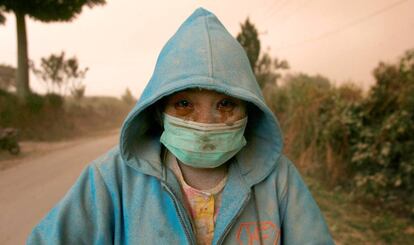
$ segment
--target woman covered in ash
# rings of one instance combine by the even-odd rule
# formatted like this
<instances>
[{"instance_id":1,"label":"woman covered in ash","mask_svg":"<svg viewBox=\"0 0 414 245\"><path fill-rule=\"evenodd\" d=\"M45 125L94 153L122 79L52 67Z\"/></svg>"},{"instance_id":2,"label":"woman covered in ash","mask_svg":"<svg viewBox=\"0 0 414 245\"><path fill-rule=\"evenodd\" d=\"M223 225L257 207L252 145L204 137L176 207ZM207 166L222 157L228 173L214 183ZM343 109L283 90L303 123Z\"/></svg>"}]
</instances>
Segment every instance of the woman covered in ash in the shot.
<instances>
[{"instance_id":1,"label":"woman covered in ash","mask_svg":"<svg viewBox=\"0 0 414 245\"><path fill-rule=\"evenodd\" d=\"M89 164L69 192L34 229L28 240L28 244L267 244L333 244L331 236L318 207L295 167L282 153L282 136L277 120L265 103L243 48L229 33L215 15L200 7L185 21L161 51L152 77L138 102L126 119L122 127L120 144L95 161Z\"/></svg>"}]
</instances>

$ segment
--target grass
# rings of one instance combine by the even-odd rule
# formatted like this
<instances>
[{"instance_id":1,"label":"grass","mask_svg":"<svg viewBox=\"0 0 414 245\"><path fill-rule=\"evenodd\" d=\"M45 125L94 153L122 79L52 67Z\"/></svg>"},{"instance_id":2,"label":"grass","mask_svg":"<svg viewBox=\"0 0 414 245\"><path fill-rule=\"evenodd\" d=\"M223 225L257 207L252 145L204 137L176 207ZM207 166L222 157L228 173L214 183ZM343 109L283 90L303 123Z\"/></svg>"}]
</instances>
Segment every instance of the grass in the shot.
<instances>
[{"instance_id":1,"label":"grass","mask_svg":"<svg viewBox=\"0 0 414 245\"><path fill-rule=\"evenodd\" d=\"M41 150L37 148L50 148L49 143L53 142L54 144L63 143L70 139L74 139L102 134L114 129L120 128L124 119L133 106L133 103L127 103L115 97L101 96L94 96L92 97L85 97L80 100L75 100L72 98L66 98L62 106L58 108L52 108L45 106L37 112L23 111L18 105L10 104L7 112L11 119L8 125L2 125L0 119L0 127L14 127L19 129L19 139L22 152L17 156L11 155L7 151L0 149L0 161L14 162L20 160ZM7 163L4 162L0 164L0 170L6 168ZM5 107L0 106L0 118L2 110Z\"/></svg>"},{"instance_id":2,"label":"grass","mask_svg":"<svg viewBox=\"0 0 414 245\"><path fill-rule=\"evenodd\" d=\"M131 103L127 103L115 97L101 96L85 97L81 99L74 99L70 97L63 98L55 95L49 96L33 95L30 103L24 104L19 104L15 95L4 91L0 96L0 127L10 127L19 129L19 139L25 141L59 141L77 137L87 135L91 132L106 130L120 127L124 119L133 106Z\"/></svg>"},{"instance_id":3,"label":"grass","mask_svg":"<svg viewBox=\"0 0 414 245\"><path fill-rule=\"evenodd\" d=\"M331 232L337 244L349 245L360 244L412 244L414 240L414 224L412 219L397 216L389 211L381 210L361 204L353 195L340 188L329 189L313 177L306 176L305 180L312 192L327 221Z\"/></svg>"}]
</instances>

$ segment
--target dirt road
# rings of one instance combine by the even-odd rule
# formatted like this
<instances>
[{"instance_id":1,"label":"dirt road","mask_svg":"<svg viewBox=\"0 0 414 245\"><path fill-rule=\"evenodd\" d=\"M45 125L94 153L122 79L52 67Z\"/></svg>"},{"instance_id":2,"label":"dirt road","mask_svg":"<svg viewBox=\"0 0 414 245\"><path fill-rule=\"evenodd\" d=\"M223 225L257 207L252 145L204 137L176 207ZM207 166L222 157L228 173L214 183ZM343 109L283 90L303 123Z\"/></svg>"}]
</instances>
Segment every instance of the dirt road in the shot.
<instances>
[{"instance_id":1,"label":"dirt road","mask_svg":"<svg viewBox=\"0 0 414 245\"><path fill-rule=\"evenodd\" d=\"M118 133L116 132L109 135L79 140L67 144L67 146L39 156L23 158L21 163L13 167L0 172L0 244L5 245L9 245L24 244L27 237L33 227L63 196L74 182L86 164L93 160L98 156L117 144L118 138Z\"/></svg>"}]
</instances>

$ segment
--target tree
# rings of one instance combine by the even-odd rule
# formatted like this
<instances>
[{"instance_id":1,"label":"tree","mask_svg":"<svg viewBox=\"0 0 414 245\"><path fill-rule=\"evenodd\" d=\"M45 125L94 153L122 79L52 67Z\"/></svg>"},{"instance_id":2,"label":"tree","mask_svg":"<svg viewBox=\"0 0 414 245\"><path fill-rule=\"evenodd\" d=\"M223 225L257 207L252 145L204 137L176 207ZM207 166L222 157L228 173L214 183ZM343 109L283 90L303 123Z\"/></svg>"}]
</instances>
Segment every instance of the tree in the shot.
<instances>
[{"instance_id":1,"label":"tree","mask_svg":"<svg viewBox=\"0 0 414 245\"><path fill-rule=\"evenodd\" d=\"M357 184L369 193L380 197L385 201L404 199L408 197L409 203L414 201L414 157L414 53L414 49L406 52L402 58L395 64L389 64L381 62L373 72L377 83L370 90L367 98L352 111L354 118L350 127L352 133L352 163L356 173L355 179ZM411 214L414 218L414 211L411 204Z\"/></svg>"},{"instance_id":2,"label":"tree","mask_svg":"<svg viewBox=\"0 0 414 245\"><path fill-rule=\"evenodd\" d=\"M266 52L259 58L261 46L260 41L258 36L258 32L254 24L253 25L250 21L248 17L244 23L245 24L241 24L241 31L236 38L245 50L249 60L252 69L255 74L258 83L262 89L268 84L276 85L277 80L282 76L278 72L278 70L285 69L289 69L289 65L286 60L272 59L268 51Z\"/></svg>"},{"instance_id":3,"label":"tree","mask_svg":"<svg viewBox=\"0 0 414 245\"><path fill-rule=\"evenodd\" d=\"M254 72L256 76L257 81L259 85L262 89L268 84L272 85L276 85L277 81L281 76L281 74L277 71L280 70L285 69L289 69L289 65L287 61L285 60L280 60L277 58L272 59L269 54L268 52L267 52L262 55L262 57L257 61L256 66Z\"/></svg>"},{"instance_id":4,"label":"tree","mask_svg":"<svg viewBox=\"0 0 414 245\"><path fill-rule=\"evenodd\" d=\"M252 70L255 70L255 66L259 56L260 52L260 41L258 37L258 32L255 26L251 23L250 22L249 18L247 18L244 23L245 24L240 24L241 28L241 32L237 35L236 39L242 46L245 50L247 54Z\"/></svg>"},{"instance_id":5,"label":"tree","mask_svg":"<svg viewBox=\"0 0 414 245\"><path fill-rule=\"evenodd\" d=\"M16 18L18 51L18 59L16 83L17 96L24 101L30 92L29 81L29 76L28 53L25 16L28 16L32 18L43 22L62 21L70 21L77 17L81 13L83 6L87 6L91 8L97 5L101 5L107 2L104 0L0 0L0 24L5 22L4 12L13 12Z\"/></svg>"},{"instance_id":6,"label":"tree","mask_svg":"<svg viewBox=\"0 0 414 245\"><path fill-rule=\"evenodd\" d=\"M126 88L126 89L124 93L121 98L126 104L131 105L135 103L136 101L136 100L132 94L129 88Z\"/></svg>"},{"instance_id":7,"label":"tree","mask_svg":"<svg viewBox=\"0 0 414 245\"><path fill-rule=\"evenodd\" d=\"M70 91L71 94L74 98L79 99L83 98L85 91L86 87L82 82L89 68L80 69L76 57L74 57L66 61L66 67L65 71L69 80L70 84L71 84Z\"/></svg>"},{"instance_id":8,"label":"tree","mask_svg":"<svg viewBox=\"0 0 414 245\"><path fill-rule=\"evenodd\" d=\"M7 91L11 88L14 87L15 87L15 78L16 70L14 67L6 65L0 65L0 89Z\"/></svg>"},{"instance_id":9,"label":"tree","mask_svg":"<svg viewBox=\"0 0 414 245\"><path fill-rule=\"evenodd\" d=\"M46 85L47 93L51 93L65 95L69 89L73 96L78 98L82 97L85 89L85 87L82 82L89 68L80 69L76 56L65 60L65 53L62 51L60 55L51 54L49 57L41 59L41 69L36 68L34 63L31 64L31 68L36 76L37 76L44 81Z\"/></svg>"},{"instance_id":10,"label":"tree","mask_svg":"<svg viewBox=\"0 0 414 245\"><path fill-rule=\"evenodd\" d=\"M3 12L4 12L4 9L1 5L0 7L0 25L5 23L6 19Z\"/></svg>"}]
</instances>

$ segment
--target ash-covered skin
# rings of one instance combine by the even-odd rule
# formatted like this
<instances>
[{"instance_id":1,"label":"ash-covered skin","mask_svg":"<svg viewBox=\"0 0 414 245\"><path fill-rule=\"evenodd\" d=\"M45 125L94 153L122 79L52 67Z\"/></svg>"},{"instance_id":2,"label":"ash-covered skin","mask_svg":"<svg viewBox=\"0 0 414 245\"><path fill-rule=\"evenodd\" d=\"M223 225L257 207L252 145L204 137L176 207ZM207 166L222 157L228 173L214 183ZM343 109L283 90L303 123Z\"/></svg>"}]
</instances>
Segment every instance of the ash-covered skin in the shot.
<instances>
[{"instance_id":1,"label":"ash-covered skin","mask_svg":"<svg viewBox=\"0 0 414 245\"><path fill-rule=\"evenodd\" d=\"M167 114L185 120L201 123L210 123L208 124L224 123L230 127L237 121L247 116L246 102L228 95L211 90L197 88L193 88L177 92L167 97L163 102L163 107L162 111ZM213 169L196 168L183 164L177 159L181 167L184 177L189 184L200 189L209 189L220 181L227 172L227 163ZM210 152L216 150L216 145L212 144L207 136L200 139L203 145L202 150L206 152Z\"/></svg>"},{"instance_id":2,"label":"ash-covered skin","mask_svg":"<svg viewBox=\"0 0 414 245\"><path fill-rule=\"evenodd\" d=\"M234 122L246 117L246 106L244 101L238 99L216 91L196 88L197 89L189 89L172 94L166 98L164 106L164 112L170 115L186 120L202 123L224 123L229 126L233 126ZM203 150L207 152L215 150L216 146L210 143L208 137L200 139L205 143Z\"/></svg>"},{"instance_id":3,"label":"ash-covered skin","mask_svg":"<svg viewBox=\"0 0 414 245\"><path fill-rule=\"evenodd\" d=\"M164 106L164 112L170 115L186 120L202 123L224 123L230 126L235 122L245 117L246 117L246 103L241 100L222 93L211 90L199 89L190 89L178 92L171 95L166 98Z\"/></svg>"}]
</instances>

